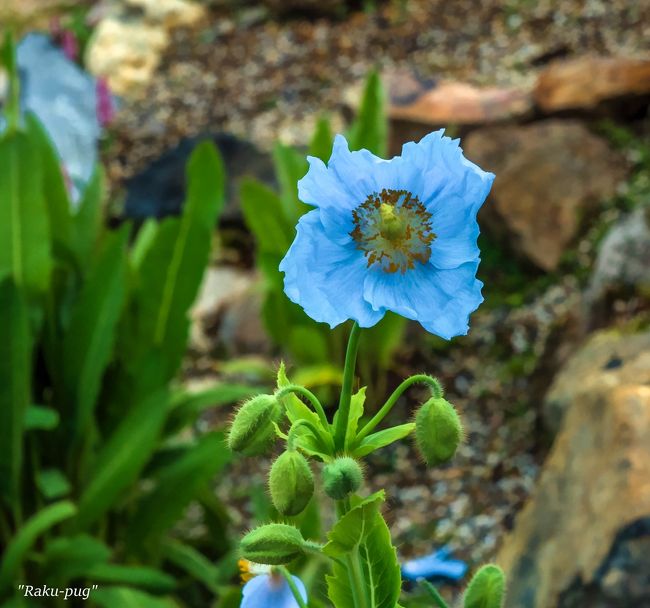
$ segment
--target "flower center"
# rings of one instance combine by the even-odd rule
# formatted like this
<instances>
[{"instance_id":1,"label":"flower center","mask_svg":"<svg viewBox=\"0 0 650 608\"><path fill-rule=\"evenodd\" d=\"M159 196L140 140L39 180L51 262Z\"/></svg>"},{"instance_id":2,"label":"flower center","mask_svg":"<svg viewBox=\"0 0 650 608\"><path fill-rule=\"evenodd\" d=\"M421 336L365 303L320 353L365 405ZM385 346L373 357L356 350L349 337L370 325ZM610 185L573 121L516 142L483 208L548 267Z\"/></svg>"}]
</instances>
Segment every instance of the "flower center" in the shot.
<instances>
[{"instance_id":1,"label":"flower center","mask_svg":"<svg viewBox=\"0 0 650 608\"><path fill-rule=\"evenodd\" d=\"M402 272L415 267L415 261L425 263L430 259L432 241L436 238L431 226L432 215L428 212L418 198L405 190L384 189L379 193L372 194L352 212L354 228L350 234L357 244L357 248L363 251L367 259L368 268L376 263L384 271L388 273Z\"/></svg>"}]
</instances>

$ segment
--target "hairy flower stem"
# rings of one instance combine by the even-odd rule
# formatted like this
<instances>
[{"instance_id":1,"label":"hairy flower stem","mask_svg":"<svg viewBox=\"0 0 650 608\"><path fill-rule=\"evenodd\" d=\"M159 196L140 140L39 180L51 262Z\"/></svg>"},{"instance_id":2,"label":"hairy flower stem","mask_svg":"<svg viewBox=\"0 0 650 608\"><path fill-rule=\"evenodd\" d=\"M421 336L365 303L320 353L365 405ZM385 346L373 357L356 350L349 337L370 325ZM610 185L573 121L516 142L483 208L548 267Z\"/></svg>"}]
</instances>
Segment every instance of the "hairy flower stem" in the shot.
<instances>
[{"instance_id":1,"label":"hairy flower stem","mask_svg":"<svg viewBox=\"0 0 650 608\"><path fill-rule=\"evenodd\" d=\"M299 591L292 576L288 570L285 567L281 566L274 569L278 572L284 577L297 603L300 608L308 608Z\"/></svg>"},{"instance_id":2,"label":"hairy flower stem","mask_svg":"<svg viewBox=\"0 0 650 608\"><path fill-rule=\"evenodd\" d=\"M343 451L345 447L345 441L348 424L350 406L352 391L352 386L354 378L358 348L359 344L360 328L357 322L355 322L350 333L345 359L343 380L342 385L339 404L337 422L334 434L334 442L337 450Z\"/></svg>"},{"instance_id":3,"label":"hairy flower stem","mask_svg":"<svg viewBox=\"0 0 650 608\"><path fill-rule=\"evenodd\" d=\"M376 428L376 427L385 417L391 410L397 401L401 396L411 385L419 383L426 384L431 388L432 396L436 398L442 397L443 391L437 379L425 374L417 374L406 379L398 386L385 403L370 421L361 430L356 437L356 441L360 441Z\"/></svg>"}]
</instances>

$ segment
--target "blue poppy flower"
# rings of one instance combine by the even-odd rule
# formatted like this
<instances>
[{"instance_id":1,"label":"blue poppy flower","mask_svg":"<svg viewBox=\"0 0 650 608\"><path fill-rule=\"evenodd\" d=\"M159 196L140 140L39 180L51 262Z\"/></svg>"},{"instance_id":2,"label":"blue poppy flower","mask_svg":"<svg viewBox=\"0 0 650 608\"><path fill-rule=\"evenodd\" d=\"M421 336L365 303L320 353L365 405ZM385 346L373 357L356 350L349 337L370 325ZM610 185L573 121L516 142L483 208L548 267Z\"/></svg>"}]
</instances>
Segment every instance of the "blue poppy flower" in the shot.
<instances>
[{"instance_id":1,"label":"blue poppy flower","mask_svg":"<svg viewBox=\"0 0 650 608\"><path fill-rule=\"evenodd\" d=\"M390 310L422 324L426 330L447 339L467 333L469 315L482 303L481 282L475 278L479 261L477 212L488 194L494 177L466 159L457 141L444 136L442 130L426 135L419 143L405 143L400 156L384 161L366 150L350 152L344 136L335 137L332 155L327 166L318 158L308 157L310 171L298 184L300 199L316 208L299 219L296 238L279 267L285 274L285 292L292 301L300 305L310 317L333 327L349 319L357 321L361 327L372 327Z\"/></svg>"},{"instance_id":2,"label":"blue poppy flower","mask_svg":"<svg viewBox=\"0 0 650 608\"><path fill-rule=\"evenodd\" d=\"M249 580L243 588L242 593L243 597L239 608L300 608L286 580L281 575L271 573L269 574L260 574ZM291 576L305 604L307 601L307 594L303 583L297 576Z\"/></svg>"},{"instance_id":3,"label":"blue poppy flower","mask_svg":"<svg viewBox=\"0 0 650 608\"><path fill-rule=\"evenodd\" d=\"M446 546L432 553L419 558L407 561L401 567L402 575L404 579L415 581L421 578L442 578L454 581L458 581L464 577L468 568L465 562L451 557L451 552Z\"/></svg>"}]
</instances>

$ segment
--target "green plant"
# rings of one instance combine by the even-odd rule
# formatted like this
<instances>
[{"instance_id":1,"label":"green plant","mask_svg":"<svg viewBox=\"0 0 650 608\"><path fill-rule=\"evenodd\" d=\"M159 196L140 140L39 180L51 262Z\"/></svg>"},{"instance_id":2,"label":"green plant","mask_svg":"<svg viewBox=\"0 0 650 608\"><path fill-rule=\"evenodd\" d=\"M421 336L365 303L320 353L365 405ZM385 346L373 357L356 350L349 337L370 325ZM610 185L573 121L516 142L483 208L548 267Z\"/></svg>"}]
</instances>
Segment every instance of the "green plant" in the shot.
<instances>
[{"instance_id":1,"label":"green plant","mask_svg":"<svg viewBox=\"0 0 650 608\"><path fill-rule=\"evenodd\" d=\"M208 261L213 230L224 199L224 174L221 160L211 143L198 145L187 166L189 188L181 217L146 223L130 244L131 225L108 231L102 222L103 177L99 167L74 212L56 152L35 116L20 117L14 46L8 37L2 57L10 75L11 92L5 113L7 127L0 137L0 309L3 329L0 344L0 540L5 549L0 567L0 606L38 606L16 590L19 583L64 588L100 584L90 599L103 606L178 606L182 598L217 592L232 571L211 564L230 552L226 516L210 489L211 480L230 460L223 433L214 431L197 438L188 430L206 406L234 402L251 394L249 387L221 384L201 393L188 393L175 381L187 343L189 311ZM201 504L211 552L207 557L189 542L178 523L190 502Z\"/></svg>"},{"instance_id":2,"label":"green plant","mask_svg":"<svg viewBox=\"0 0 650 608\"><path fill-rule=\"evenodd\" d=\"M300 217L312 208L299 200L297 182L307 173L308 165L303 154L291 147L277 143L273 154L280 190L279 194L253 179L244 180L241 189L242 208L246 223L256 239L256 262L264 280L264 301L262 314L266 329L275 344L284 348L304 374L302 381L306 384L318 384L323 379L330 383L333 379L340 383L340 368L332 368L331 361L342 361L345 345L344 328L339 327L332 331L325 324L316 322L309 318L300 307L287 299L283 291L283 275L278 268L295 235L295 227ZM366 331L359 355L360 374L377 393L385 392L386 371L402 338L405 327L405 319L389 313L377 326ZM357 116L349 131L350 149L365 148L383 157L387 150L387 125L383 87L378 74L373 72L368 77ZM327 162L332 150L333 137L329 122L326 118L320 118L309 148L309 154Z\"/></svg>"}]
</instances>

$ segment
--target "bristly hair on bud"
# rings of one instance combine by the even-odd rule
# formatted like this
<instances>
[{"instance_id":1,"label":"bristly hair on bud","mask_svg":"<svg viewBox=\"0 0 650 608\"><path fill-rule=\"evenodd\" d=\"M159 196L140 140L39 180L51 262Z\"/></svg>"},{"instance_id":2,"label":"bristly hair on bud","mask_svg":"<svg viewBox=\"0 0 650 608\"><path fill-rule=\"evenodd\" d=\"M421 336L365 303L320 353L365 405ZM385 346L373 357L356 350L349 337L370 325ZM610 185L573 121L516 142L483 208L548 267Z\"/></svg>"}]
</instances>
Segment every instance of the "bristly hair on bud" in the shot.
<instances>
[{"instance_id":1,"label":"bristly hair on bud","mask_svg":"<svg viewBox=\"0 0 650 608\"><path fill-rule=\"evenodd\" d=\"M231 450L250 456L259 455L265 453L276 436L275 428L273 423L279 420L282 410L277 400L271 395L261 394L247 401L239 408L232 422L228 436L228 445Z\"/></svg>"},{"instance_id":2,"label":"bristly hair on bud","mask_svg":"<svg viewBox=\"0 0 650 608\"><path fill-rule=\"evenodd\" d=\"M345 498L350 494L358 490L363 482L363 472L358 462L354 459L347 456L343 456L338 458L324 466L322 473L323 485L326 494L331 498L335 500L340 500Z\"/></svg>"},{"instance_id":3,"label":"bristly hair on bud","mask_svg":"<svg viewBox=\"0 0 650 608\"><path fill-rule=\"evenodd\" d=\"M284 565L303 555L307 544L299 530L295 527L287 524L273 523L261 526L251 531L242 538L240 545L242 557L255 563L273 565Z\"/></svg>"},{"instance_id":4,"label":"bristly hair on bud","mask_svg":"<svg viewBox=\"0 0 650 608\"><path fill-rule=\"evenodd\" d=\"M297 451L289 450L280 455L272 465L269 476L269 488L273 504L280 514L288 516L295 516L302 512L306 507L314 492L314 481L312 472L305 457Z\"/></svg>"},{"instance_id":5,"label":"bristly hair on bud","mask_svg":"<svg viewBox=\"0 0 650 608\"><path fill-rule=\"evenodd\" d=\"M453 405L443 398L432 397L421 406L415 415L415 437L417 448L427 465L431 467L445 463L453 457L463 439L464 432L460 418Z\"/></svg>"},{"instance_id":6,"label":"bristly hair on bud","mask_svg":"<svg viewBox=\"0 0 650 608\"><path fill-rule=\"evenodd\" d=\"M464 608L502 608L505 600L505 576L501 568L493 564L488 564L481 567L476 573L470 582L464 596Z\"/></svg>"}]
</instances>

